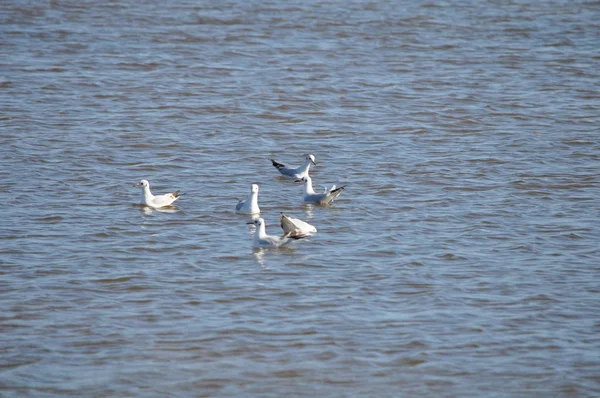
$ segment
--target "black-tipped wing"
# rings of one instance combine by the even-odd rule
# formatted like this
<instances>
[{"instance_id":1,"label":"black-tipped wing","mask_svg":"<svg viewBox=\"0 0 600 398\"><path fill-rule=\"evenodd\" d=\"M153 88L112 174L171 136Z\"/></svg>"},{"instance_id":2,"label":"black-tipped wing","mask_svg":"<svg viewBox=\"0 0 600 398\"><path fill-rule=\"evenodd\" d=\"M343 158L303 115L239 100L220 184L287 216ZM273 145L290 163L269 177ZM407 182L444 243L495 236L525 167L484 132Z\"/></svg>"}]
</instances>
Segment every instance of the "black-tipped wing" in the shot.
<instances>
[{"instance_id":1,"label":"black-tipped wing","mask_svg":"<svg viewBox=\"0 0 600 398\"><path fill-rule=\"evenodd\" d=\"M341 191L343 191L346 185L345 185L343 186L342 186L331 191L330 193L332 194L341 193Z\"/></svg>"},{"instance_id":2,"label":"black-tipped wing","mask_svg":"<svg viewBox=\"0 0 600 398\"><path fill-rule=\"evenodd\" d=\"M285 168L285 165L275 161L276 160L271 159L271 161L274 167L277 167L275 168L280 169Z\"/></svg>"}]
</instances>

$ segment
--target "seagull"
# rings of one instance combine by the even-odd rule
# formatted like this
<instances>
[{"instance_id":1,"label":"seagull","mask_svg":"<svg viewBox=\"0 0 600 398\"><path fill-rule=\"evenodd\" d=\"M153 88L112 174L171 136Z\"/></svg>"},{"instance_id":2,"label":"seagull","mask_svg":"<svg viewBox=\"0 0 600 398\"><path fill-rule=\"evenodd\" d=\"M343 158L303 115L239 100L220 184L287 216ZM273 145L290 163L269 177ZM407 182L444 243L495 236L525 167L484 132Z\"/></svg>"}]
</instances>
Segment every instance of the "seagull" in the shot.
<instances>
[{"instance_id":1,"label":"seagull","mask_svg":"<svg viewBox=\"0 0 600 398\"><path fill-rule=\"evenodd\" d=\"M272 159L271 160L272 163L284 177L298 179L308 175L309 170L311 163L316 166L315 157L311 154L306 155L304 164L297 168L288 168L283 164L279 163Z\"/></svg>"},{"instance_id":2,"label":"seagull","mask_svg":"<svg viewBox=\"0 0 600 398\"><path fill-rule=\"evenodd\" d=\"M293 235L308 235L316 233L317 229L313 226L299 219L286 216L283 212L280 215L281 226L285 234L290 233Z\"/></svg>"},{"instance_id":3,"label":"seagull","mask_svg":"<svg viewBox=\"0 0 600 398\"><path fill-rule=\"evenodd\" d=\"M155 196L151 193L150 188L150 183L146 180L141 180L140 183L134 184L132 185L135 187L141 186L143 193L142 204L156 209L170 205L181 196L178 190L172 193L161 195Z\"/></svg>"},{"instance_id":4,"label":"seagull","mask_svg":"<svg viewBox=\"0 0 600 398\"><path fill-rule=\"evenodd\" d=\"M258 205L258 196L259 186L256 184L252 184L250 192L246 200L240 200L236 206L236 212L243 214L256 214L260 213L260 209Z\"/></svg>"},{"instance_id":5,"label":"seagull","mask_svg":"<svg viewBox=\"0 0 600 398\"><path fill-rule=\"evenodd\" d=\"M337 188L335 184L330 188L326 188L323 193L315 193L312 186L312 181L311 177L307 174L306 176L296 181L297 182L304 182L304 194L303 199L305 203L329 204L341 194L345 187L344 186Z\"/></svg>"},{"instance_id":6,"label":"seagull","mask_svg":"<svg viewBox=\"0 0 600 398\"><path fill-rule=\"evenodd\" d=\"M263 218L257 218L252 221L246 224L253 224L257 227L254 235L253 244L254 247L272 247L276 248L287 244L293 240L297 240L306 237L306 235L292 235L292 233L287 233L282 236L277 236L267 235L265 229L265 223Z\"/></svg>"}]
</instances>

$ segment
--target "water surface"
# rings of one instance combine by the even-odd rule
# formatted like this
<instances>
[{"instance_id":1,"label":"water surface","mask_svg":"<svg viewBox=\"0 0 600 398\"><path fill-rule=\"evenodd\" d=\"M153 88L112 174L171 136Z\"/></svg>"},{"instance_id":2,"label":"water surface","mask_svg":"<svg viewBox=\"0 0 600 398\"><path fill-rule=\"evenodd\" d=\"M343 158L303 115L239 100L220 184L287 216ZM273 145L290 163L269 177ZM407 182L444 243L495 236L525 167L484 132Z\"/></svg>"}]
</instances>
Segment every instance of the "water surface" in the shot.
<instances>
[{"instance_id":1,"label":"water surface","mask_svg":"<svg viewBox=\"0 0 600 398\"><path fill-rule=\"evenodd\" d=\"M0 190L4 208L0 230L1 245L0 394L4 396L429 396L596 396L600 394L599 209L600 126L599 61L600 4L586 1L445 2L265 1L180 2L10 1L0 3ZM260 184L260 205L270 233L279 233L279 212L310 221L320 230L316 236L279 250L255 251L251 246L253 229L233 208L255 182ZM311 172L315 185L348 183L347 189L332 207L303 206L300 186L280 178L268 159L299 166L305 153L315 154L318 164ZM144 177L158 194L180 189L186 193L170 213L138 207L140 192L130 186Z\"/></svg>"}]
</instances>

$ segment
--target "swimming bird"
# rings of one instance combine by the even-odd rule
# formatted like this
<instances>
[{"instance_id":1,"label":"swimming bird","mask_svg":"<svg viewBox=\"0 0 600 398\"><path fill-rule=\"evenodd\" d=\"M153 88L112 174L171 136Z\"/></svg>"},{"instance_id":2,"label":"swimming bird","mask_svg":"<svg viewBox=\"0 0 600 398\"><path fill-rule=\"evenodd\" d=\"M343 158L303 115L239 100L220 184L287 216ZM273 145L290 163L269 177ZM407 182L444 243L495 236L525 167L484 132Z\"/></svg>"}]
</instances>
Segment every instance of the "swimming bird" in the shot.
<instances>
[{"instance_id":1,"label":"swimming bird","mask_svg":"<svg viewBox=\"0 0 600 398\"><path fill-rule=\"evenodd\" d=\"M302 178L308 174L311 164L316 165L315 158L313 154L309 154L305 156L305 160L302 166L295 168L288 168L283 164L279 163L272 159L271 160L272 163L284 177L298 179Z\"/></svg>"},{"instance_id":2,"label":"swimming bird","mask_svg":"<svg viewBox=\"0 0 600 398\"><path fill-rule=\"evenodd\" d=\"M294 240L301 239L306 237L306 235L292 235L291 233L287 233L280 237L280 236L267 235L265 228L265 223L263 218L257 218L252 221L246 224L253 224L257 227L254 235L253 244L254 247L272 247L276 248L287 244Z\"/></svg>"},{"instance_id":3,"label":"swimming bird","mask_svg":"<svg viewBox=\"0 0 600 398\"><path fill-rule=\"evenodd\" d=\"M284 213L280 213L280 218L281 226L285 234L290 233L293 235L304 235L308 236L317 232L317 230L314 226L303 221L299 219L286 216Z\"/></svg>"},{"instance_id":4,"label":"swimming bird","mask_svg":"<svg viewBox=\"0 0 600 398\"><path fill-rule=\"evenodd\" d=\"M307 174L306 176L296 181L297 182L304 182L304 194L303 199L305 203L329 204L341 194L345 187L344 186L337 188L335 184L330 188L326 188L323 193L317 193L313 190L312 181L311 177Z\"/></svg>"},{"instance_id":5,"label":"swimming bird","mask_svg":"<svg viewBox=\"0 0 600 398\"><path fill-rule=\"evenodd\" d=\"M150 188L150 183L146 180L141 180L140 183L134 184L132 185L135 187L141 186L143 191L142 204L154 208L159 208L171 205L171 204L181 196L178 190L172 193L161 195L155 196L151 193Z\"/></svg>"},{"instance_id":6,"label":"swimming bird","mask_svg":"<svg viewBox=\"0 0 600 398\"><path fill-rule=\"evenodd\" d=\"M258 196L259 186L256 184L252 184L250 192L246 200L240 200L236 206L236 212L243 214L256 214L260 213L260 209L258 205Z\"/></svg>"}]
</instances>

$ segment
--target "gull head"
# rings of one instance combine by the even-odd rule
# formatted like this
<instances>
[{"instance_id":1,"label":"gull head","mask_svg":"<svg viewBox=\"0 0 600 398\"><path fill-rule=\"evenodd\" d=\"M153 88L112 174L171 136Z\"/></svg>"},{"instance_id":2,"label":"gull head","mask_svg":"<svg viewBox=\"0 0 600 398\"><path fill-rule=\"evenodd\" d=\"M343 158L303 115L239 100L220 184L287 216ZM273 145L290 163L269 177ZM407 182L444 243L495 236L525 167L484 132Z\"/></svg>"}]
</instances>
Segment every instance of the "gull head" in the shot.
<instances>
[{"instance_id":1,"label":"gull head","mask_svg":"<svg viewBox=\"0 0 600 398\"><path fill-rule=\"evenodd\" d=\"M294 181L298 183L302 183L304 184L308 182L309 180L310 182L310 178L307 174L307 176L305 176L299 179L298 179Z\"/></svg>"},{"instance_id":2,"label":"gull head","mask_svg":"<svg viewBox=\"0 0 600 398\"><path fill-rule=\"evenodd\" d=\"M134 184L132 185L135 187L140 187L140 186L144 188L149 186L149 182L146 180L141 180L140 183Z\"/></svg>"},{"instance_id":3,"label":"gull head","mask_svg":"<svg viewBox=\"0 0 600 398\"><path fill-rule=\"evenodd\" d=\"M316 166L317 165L315 159L314 155L310 154L309 153L306 157L306 160L310 161L312 164Z\"/></svg>"},{"instance_id":4,"label":"gull head","mask_svg":"<svg viewBox=\"0 0 600 398\"><path fill-rule=\"evenodd\" d=\"M246 224L252 224L256 226L258 228L259 226L264 225L264 219L262 218L256 218Z\"/></svg>"},{"instance_id":5,"label":"gull head","mask_svg":"<svg viewBox=\"0 0 600 398\"><path fill-rule=\"evenodd\" d=\"M252 184L251 187L251 193L258 193L259 189L259 188L258 184Z\"/></svg>"}]
</instances>

